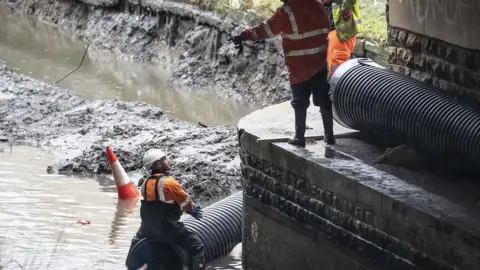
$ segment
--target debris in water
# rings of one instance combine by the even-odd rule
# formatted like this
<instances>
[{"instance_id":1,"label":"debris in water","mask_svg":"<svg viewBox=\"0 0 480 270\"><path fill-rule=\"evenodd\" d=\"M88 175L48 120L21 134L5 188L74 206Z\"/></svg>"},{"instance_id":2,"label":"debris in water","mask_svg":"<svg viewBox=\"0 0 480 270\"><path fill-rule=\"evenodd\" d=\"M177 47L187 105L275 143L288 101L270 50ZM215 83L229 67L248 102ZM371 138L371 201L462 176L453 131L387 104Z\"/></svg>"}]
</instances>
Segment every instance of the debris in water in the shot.
<instances>
[{"instance_id":1,"label":"debris in water","mask_svg":"<svg viewBox=\"0 0 480 270\"><path fill-rule=\"evenodd\" d=\"M77 224L86 225L88 225L92 223L88 220L77 220Z\"/></svg>"},{"instance_id":2,"label":"debris in water","mask_svg":"<svg viewBox=\"0 0 480 270\"><path fill-rule=\"evenodd\" d=\"M48 166L46 170L48 174L53 174L55 172L52 166Z\"/></svg>"}]
</instances>

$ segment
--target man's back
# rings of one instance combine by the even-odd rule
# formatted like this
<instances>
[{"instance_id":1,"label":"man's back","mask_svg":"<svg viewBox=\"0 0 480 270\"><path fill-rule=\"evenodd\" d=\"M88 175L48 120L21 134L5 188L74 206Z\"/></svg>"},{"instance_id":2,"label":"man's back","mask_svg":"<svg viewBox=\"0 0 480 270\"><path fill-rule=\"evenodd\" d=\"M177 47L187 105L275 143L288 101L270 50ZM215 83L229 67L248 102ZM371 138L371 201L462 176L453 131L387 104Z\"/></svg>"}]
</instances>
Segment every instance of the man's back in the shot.
<instances>
[{"instance_id":1,"label":"man's back","mask_svg":"<svg viewBox=\"0 0 480 270\"><path fill-rule=\"evenodd\" d=\"M175 178L162 174L153 174L150 178L145 181L142 186L142 194L144 198L141 203L140 215L142 220L142 225L145 227L144 232L147 238L161 238L166 236L164 235L174 235L180 225L179 220L182 214L182 210L181 207L191 207L192 203L190 198L185 192L181 186Z\"/></svg>"},{"instance_id":2,"label":"man's back","mask_svg":"<svg viewBox=\"0 0 480 270\"><path fill-rule=\"evenodd\" d=\"M250 29L244 30L238 37L242 39L257 40L261 39L272 38L277 35L281 35L283 51L285 58L285 62L290 74L290 84L296 84L304 82L311 78L326 67L326 59L327 39L329 22L322 3L317 0L290 0L285 4L276 10L274 15L265 22L258 25Z\"/></svg>"},{"instance_id":3,"label":"man's back","mask_svg":"<svg viewBox=\"0 0 480 270\"><path fill-rule=\"evenodd\" d=\"M310 32L316 30L323 28L328 21L323 5L317 0L290 0L285 6L289 7L292 13L287 16L293 16L294 20L290 19L290 23L295 22L296 26L292 24L292 25L285 28L284 34L289 34L294 33L297 28L299 34Z\"/></svg>"}]
</instances>

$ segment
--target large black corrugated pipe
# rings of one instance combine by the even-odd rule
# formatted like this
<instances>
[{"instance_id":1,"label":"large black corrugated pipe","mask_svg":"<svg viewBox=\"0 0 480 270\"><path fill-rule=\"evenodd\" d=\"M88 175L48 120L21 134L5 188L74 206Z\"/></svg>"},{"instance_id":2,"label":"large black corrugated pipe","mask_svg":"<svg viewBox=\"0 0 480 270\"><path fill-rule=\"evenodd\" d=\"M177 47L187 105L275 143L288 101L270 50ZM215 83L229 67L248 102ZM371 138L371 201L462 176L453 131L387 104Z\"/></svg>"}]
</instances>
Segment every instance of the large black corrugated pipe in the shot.
<instances>
[{"instance_id":1,"label":"large black corrugated pipe","mask_svg":"<svg viewBox=\"0 0 480 270\"><path fill-rule=\"evenodd\" d=\"M205 246L205 257L208 262L218 259L226 255L238 244L242 241L243 200L243 193L240 191L220 201L205 208L202 220L197 220L190 216L186 216L182 221L188 229L192 231L201 239Z\"/></svg>"},{"instance_id":2,"label":"large black corrugated pipe","mask_svg":"<svg viewBox=\"0 0 480 270\"><path fill-rule=\"evenodd\" d=\"M220 258L226 255L238 244L242 241L243 196L241 191L209 206L204 209L203 217L201 220L197 220L187 214L182 217L182 221L188 229L194 232L202 241L205 247L205 256L207 263ZM126 263L129 269L135 269L147 261L151 261L151 257L155 256L157 260L170 260L161 263L165 269L171 270L184 269L183 267L190 267L190 260L185 251L178 247L157 246L153 252L146 239L138 239L134 237Z\"/></svg>"},{"instance_id":3,"label":"large black corrugated pipe","mask_svg":"<svg viewBox=\"0 0 480 270\"><path fill-rule=\"evenodd\" d=\"M394 143L405 143L415 148L433 160L437 158L448 159L455 162L457 167L462 164L461 169L471 172L478 171L480 164L480 111L472 106L453 99L439 89L428 85L412 78L380 66L368 59L358 58L349 60L337 68L330 79L334 111L334 117L337 122L349 128L370 133L382 134L382 139Z\"/></svg>"}]
</instances>

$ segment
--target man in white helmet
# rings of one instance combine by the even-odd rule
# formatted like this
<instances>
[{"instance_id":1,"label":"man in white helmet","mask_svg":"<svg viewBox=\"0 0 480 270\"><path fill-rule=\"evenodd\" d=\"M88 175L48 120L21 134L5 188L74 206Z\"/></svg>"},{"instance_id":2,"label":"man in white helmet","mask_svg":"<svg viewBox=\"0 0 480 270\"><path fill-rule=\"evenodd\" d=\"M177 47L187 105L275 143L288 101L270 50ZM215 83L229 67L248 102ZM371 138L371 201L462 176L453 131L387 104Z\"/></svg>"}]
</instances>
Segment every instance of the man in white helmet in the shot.
<instances>
[{"instance_id":1,"label":"man in white helmet","mask_svg":"<svg viewBox=\"0 0 480 270\"><path fill-rule=\"evenodd\" d=\"M192 232L187 229L182 222L179 221L183 211L198 219L202 218L202 211L200 206L196 205L177 180L168 174L171 168L170 161L166 153L159 149L150 149L144 155L143 160L143 164L146 169L151 171L151 176L143 182L141 191L143 198L141 202L141 207L140 212L142 223L137 235L142 235L148 239L151 243L166 243L180 246L186 250L192 258L193 266L193 270L205 269L204 246L200 239Z\"/></svg>"}]
</instances>

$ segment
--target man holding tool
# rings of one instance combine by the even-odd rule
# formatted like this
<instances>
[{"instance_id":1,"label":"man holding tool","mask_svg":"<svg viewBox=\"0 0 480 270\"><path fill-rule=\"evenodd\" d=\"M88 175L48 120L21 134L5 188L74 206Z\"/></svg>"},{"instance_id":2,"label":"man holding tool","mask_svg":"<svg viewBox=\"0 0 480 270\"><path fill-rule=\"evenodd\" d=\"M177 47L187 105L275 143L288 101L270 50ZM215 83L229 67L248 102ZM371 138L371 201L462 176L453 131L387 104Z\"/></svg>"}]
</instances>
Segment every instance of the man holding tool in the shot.
<instances>
[{"instance_id":1,"label":"man holding tool","mask_svg":"<svg viewBox=\"0 0 480 270\"><path fill-rule=\"evenodd\" d=\"M266 21L252 28L245 30L231 39L239 50L243 41L248 40L254 41L271 38L281 33L285 62L290 74L289 78L293 97L291 102L295 115L295 136L287 142L293 145L305 147L305 139L307 108L310 104L310 96L313 95L313 104L320 107L323 122L325 143L334 144L332 105L329 95L329 85L327 79L328 72L326 60L327 48L327 38L329 27L328 18L322 3L316 0L284 0L282 6L278 8L274 15Z\"/></svg>"}]
</instances>

